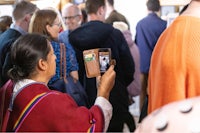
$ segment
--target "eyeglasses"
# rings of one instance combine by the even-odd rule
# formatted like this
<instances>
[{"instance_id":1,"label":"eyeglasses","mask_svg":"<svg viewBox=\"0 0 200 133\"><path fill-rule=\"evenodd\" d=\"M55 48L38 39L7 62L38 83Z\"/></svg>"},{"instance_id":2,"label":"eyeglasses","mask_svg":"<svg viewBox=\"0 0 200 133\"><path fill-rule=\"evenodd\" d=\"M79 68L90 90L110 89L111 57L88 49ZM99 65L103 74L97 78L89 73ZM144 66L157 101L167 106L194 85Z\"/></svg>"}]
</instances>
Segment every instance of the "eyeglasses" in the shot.
<instances>
[{"instance_id":1,"label":"eyeglasses","mask_svg":"<svg viewBox=\"0 0 200 133\"><path fill-rule=\"evenodd\" d=\"M70 20L76 18L77 16L81 16L79 15L73 15L75 16L71 16L63 17L64 20L68 20L66 19Z\"/></svg>"},{"instance_id":2,"label":"eyeglasses","mask_svg":"<svg viewBox=\"0 0 200 133\"><path fill-rule=\"evenodd\" d=\"M51 26L56 25L59 27L63 26L62 25L61 21L60 23L56 23L52 24L53 25Z\"/></svg>"}]
</instances>

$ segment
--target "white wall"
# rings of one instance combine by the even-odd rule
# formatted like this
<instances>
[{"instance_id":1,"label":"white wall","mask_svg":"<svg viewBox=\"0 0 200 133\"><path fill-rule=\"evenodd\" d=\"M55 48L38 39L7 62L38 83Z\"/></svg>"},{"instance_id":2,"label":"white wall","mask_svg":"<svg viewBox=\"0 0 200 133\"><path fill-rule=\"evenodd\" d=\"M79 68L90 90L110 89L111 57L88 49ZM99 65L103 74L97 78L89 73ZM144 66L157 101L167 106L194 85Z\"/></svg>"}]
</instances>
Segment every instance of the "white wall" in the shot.
<instances>
[{"instance_id":1,"label":"white wall","mask_svg":"<svg viewBox=\"0 0 200 133\"><path fill-rule=\"evenodd\" d=\"M39 9L47 8L48 7L52 7L57 8L58 3L59 5L59 0L42 0L38 1L32 1L32 3L36 4Z\"/></svg>"},{"instance_id":2,"label":"white wall","mask_svg":"<svg viewBox=\"0 0 200 133\"><path fill-rule=\"evenodd\" d=\"M7 15L8 15L12 16L12 12L13 8L12 5L1 5L0 8L0 16Z\"/></svg>"},{"instance_id":3,"label":"white wall","mask_svg":"<svg viewBox=\"0 0 200 133\"><path fill-rule=\"evenodd\" d=\"M127 18L129 22L131 27L131 31L133 35L134 38L135 34L135 27L138 21L147 15L146 0L115 0L115 5L114 5L116 10L117 10L121 13Z\"/></svg>"}]
</instances>

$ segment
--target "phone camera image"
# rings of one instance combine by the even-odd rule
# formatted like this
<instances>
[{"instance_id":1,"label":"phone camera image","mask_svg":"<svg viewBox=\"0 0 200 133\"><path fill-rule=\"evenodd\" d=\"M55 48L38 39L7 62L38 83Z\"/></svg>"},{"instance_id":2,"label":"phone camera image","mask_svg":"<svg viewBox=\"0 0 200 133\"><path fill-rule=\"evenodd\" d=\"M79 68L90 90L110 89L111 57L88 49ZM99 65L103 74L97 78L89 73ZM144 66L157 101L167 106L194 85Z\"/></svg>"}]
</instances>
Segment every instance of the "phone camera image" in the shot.
<instances>
[{"instance_id":1,"label":"phone camera image","mask_svg":"<svg viewBox=\"0 0 200 133\"><path fill-rule=\"evenodd\" d=\"M109 68L110 62L110 53L108 52L99 52L99 60L100 68L100 72L103 73Z\"/></svg>"}]
</instances>

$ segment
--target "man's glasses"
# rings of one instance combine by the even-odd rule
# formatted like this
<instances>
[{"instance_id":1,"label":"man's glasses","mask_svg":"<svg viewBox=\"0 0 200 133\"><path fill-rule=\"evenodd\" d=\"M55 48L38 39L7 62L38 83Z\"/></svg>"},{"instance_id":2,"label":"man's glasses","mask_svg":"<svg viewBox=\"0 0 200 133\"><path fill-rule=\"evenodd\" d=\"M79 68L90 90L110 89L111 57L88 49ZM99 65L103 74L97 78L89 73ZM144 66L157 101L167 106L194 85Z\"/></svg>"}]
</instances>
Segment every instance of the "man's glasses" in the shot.
<instances>
[{"instance_id":1,"label":"man's glasses","mask_svg":"<svg viewBox=\"0 0 200 133\"><path fill-rule=\"evenodd\" d=\"M63 17L64 20L68 20L66 19L70 20L76 18L77 16L81 16L79 15L73 15L75 16L71 16Z\"/></svg>"}]
</instances>

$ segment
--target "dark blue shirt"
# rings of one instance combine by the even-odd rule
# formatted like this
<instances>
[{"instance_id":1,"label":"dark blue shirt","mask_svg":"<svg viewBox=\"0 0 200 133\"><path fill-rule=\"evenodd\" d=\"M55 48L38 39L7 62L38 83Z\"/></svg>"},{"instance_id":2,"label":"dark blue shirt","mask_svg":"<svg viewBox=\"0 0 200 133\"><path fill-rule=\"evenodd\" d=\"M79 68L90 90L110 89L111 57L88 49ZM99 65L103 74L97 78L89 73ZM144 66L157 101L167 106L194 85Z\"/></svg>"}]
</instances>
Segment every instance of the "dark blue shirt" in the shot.
<instances>
[{"instance_id":1,"label":"dark blue shirt","mask_svg":"<svg viewBox=\"0 0 200 133\"><path fill-rule=\"evenodd\" d=\"M158 17L156 13L149 13L148 15L137 23L136 29L136 33L135 42L138 46L140 53L140 69L142 73L144 73L148 74L150 65L151 56L154 48L156 44L158 39L162 32L166 29L167 23L167 22L163 20L159 17Z\"/></svg>"}]
</instances>

